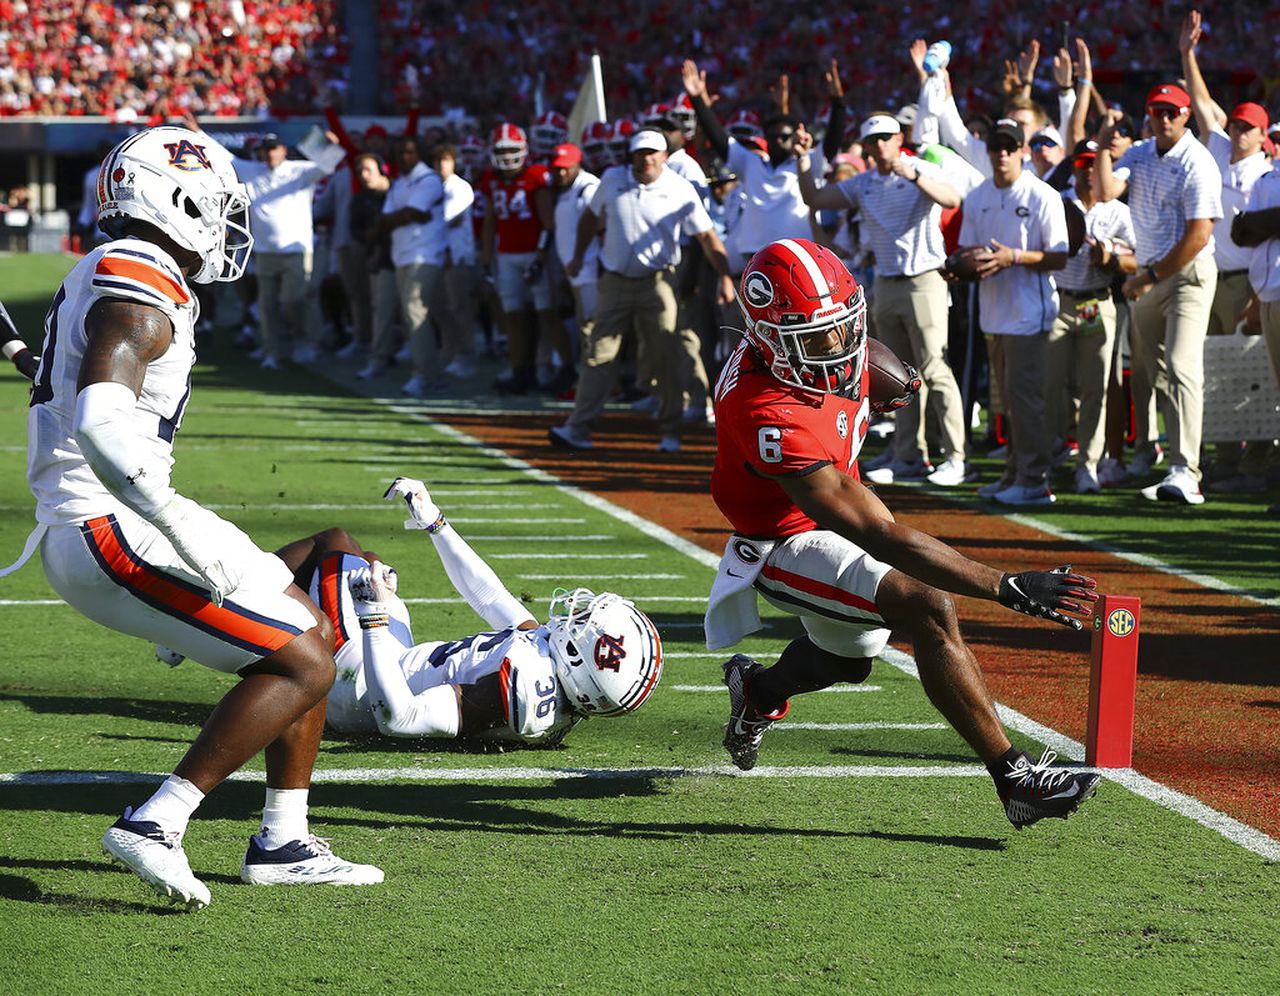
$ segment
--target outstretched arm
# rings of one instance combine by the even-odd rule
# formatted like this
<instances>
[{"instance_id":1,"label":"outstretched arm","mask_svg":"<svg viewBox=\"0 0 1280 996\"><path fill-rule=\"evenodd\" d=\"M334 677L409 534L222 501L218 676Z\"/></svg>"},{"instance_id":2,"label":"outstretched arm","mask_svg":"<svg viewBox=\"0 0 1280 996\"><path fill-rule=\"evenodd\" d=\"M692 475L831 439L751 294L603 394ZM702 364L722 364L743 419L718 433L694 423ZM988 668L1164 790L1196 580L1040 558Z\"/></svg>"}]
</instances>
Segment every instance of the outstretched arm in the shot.
<instances>
[{"instance_id":1,"label":"outstretched arm","mask_svg":"<svg viewBox=\"0 0 1280 996\"><path fill-rule=\"evenodd\" d=\"M386 499L404 498L412 516L405 524L405 529L424 529L430 536L448 577L457 591L488 625L496 629L515 627L529 629L538 624L519 600L513 596L489 566L449 524L421 481L398 477L384 495Z\"/></svg>"},{"instance_id":2,"label":"outstretched arm","mask_svg":"<svg viewBox=\"0 0 1280 996\"><path fill-rule=\"evenodd\" d=\"M1181 55L1183 70L1191 100L1200 140L1203 144L1208 145L1210 135L1223 126L1217 115L1217 109L1198 64L1196 49L1201 37L1201 13L1193 9L1187 14L1182 26L1178 42Z\"/></svg>"},{"instance_id":3,"label":"outstretched arm","mask_svg":"<svg viewBox=\"0 0 1280 996\"><path fill-rule=\"evenodd\" d=\"M686 59L682 66L682 81L689 96L701 129L718 156L723 160L727 160L729 152L729 136L710 106L707 89L705 72L700 71L693 60Z\"/></svg>"},{"instance_id":4,"label":"outstretched arm","mask_svg":"<svg viewBox=\"0 0 1280 996\"><path fill-rule=\"evenodd\" d=\"M846 111L844 100L845 91L839 73L838 61L833 57L825 76L830 102L830 114L824 139L822 153L827 162L832 162L838 154L842 151Z\"/></svg>"}]
</instances>

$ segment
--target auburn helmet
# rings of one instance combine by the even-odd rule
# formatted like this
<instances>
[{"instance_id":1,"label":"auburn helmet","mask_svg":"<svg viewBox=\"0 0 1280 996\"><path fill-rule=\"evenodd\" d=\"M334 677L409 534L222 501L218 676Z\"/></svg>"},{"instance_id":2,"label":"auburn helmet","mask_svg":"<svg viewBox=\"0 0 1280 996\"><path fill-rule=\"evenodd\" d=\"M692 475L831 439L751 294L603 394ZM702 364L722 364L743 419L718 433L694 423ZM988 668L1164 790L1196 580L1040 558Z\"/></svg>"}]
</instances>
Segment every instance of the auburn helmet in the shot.
<instances>
[{"instance_id":1,"label":"auburn helmet","mask_svg":"<svg viewBox=\"0 0 1280 996\"><path fill-rule=\"evenodd\" d=\"M738 299L746 324L746 335L772 373L780 381L802 389L855 399L860 396L867 354L866 305L863 291L836 255L825 247L804 239L782 239L755 253L742 275Z\"/></svg>"},{"instance_id":2,"label":"auburn helmet","mask_svg":"<svg viewBox=\"0 0 1280 996\"><path fill-rule=\"evenodd\" d=\"M494 168L503 171L517 171L523 168L528 159L528 144L524 130L510 123L503 123L494 130L490 139L490 160Z\"/></svg>"}]
</instances>

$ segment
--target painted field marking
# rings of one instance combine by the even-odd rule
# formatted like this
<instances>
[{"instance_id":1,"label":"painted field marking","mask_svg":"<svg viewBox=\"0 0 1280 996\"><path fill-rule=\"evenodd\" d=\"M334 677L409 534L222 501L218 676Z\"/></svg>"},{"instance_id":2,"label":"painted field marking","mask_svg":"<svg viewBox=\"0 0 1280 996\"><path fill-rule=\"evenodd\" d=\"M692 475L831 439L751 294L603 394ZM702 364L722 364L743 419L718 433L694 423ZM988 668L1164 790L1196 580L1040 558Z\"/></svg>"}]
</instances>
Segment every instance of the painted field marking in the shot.
<instances>
[{"instance_id":1,"label":"painted field marking","mask_svg":"<svg viewBox=\"0 0 1280 996\"><path fill-rule=\"evenodd\" d=\"M60 599L0 599L0 606L53 606L66 605L66 603Z\"/></svg>"},{"instance_id":2,"label":"painted field marking","mask_svg":"<svg viewBox=\"0 0 1280 996\"><path fill-rule=\"evenodd\" d=\"M564 542L564 538L559 536L533 535L483 536L469 535L465 537L470 542L481 542L498 541L510 543L523 542ZM586 534L573 537L574 541L592 542L615 541L620 538L614 535L594 534Z\"/></svg>"},{"instance_id":3,"label":"painted field marking","mask_svg":"<svg viewBox=\"0 0 1280 996\"><path fill-rule=\"evenodd\" d=\"M216 511L387 511L393 514L404 511L392 503L285 503L281 502L269 503L232 502L228 503L207 503L203 507ZM449 520L454 523L473 524L539 524L546 523L581 524L587 522L584 517L568 518L535 517L531 518L495 518L487 517L461 518L450 516ZM485 505L469 505L465 507L470 511L489 509L509 509L510 505L493 504ZM527 504L521 503L521 508L555 509L562 507L555 503Z\"/></svg>"},{"instance_id":4,"label":"painted field marking","mask_svg":"<svg viewBox=\"0 0 1280 996\"><path fill-rule=\"evenodd\" d=\"M619 574L597 575L575 575L575 580L580 581L620 580L669 580L682 579L686 575L666 573L652 573L650 574ZM562 578L563 574L520 574L519 577L528 580L556 580ZM694 598L698 601L705 601L705 599Z\"/></svg>"},{"instance_id":5,"label":"painted field marking","mask_svg":"<svg viewBox=\"0 0 1280 996\"><path fill-rule=\"evenodd\" d=\"M628 560L649 559L651 555L646 553L591 554L587 553L564 552L566 553L501 553L491 554L485 559L518 560L548 559L609 560Z\"/></svg>"},{"instance_id":6,"label":"painted field marking","mask_svg":"<svg viewBox=\"0 0 1280 996\"><path fill-rule=\"evenodd\" d=\"M792 723L780 722L774 724L770 729L781 730L846 731L879 730L923 731L930 730L946 730L951 728L946 723L904 723L882 722L838 723L797 722Z\"/></svg>"},{"instance_id":7,"label":"painted field marking","mask_svg":"<svg viewBox=\"0 0 1280 996\"><path fill-rule=\"evenodd\" d=\"M864 693L879 692L883 690L882 686L874 685L837 685L806 694L841 693ZM727 690L723 684L701 685L678 684L669 687L674 691L701 693L723 693Z\"/></svg>"},{"instance_id":8,"label":"painted field marking","mask_svg":"<svg viewBox=\"0 0 1280 996\"><path fill-rule=\"evenodd\" d=\"M760 766L747 772L728 764L688 767L580 768L573 767L447 768L436 769L417 767L329 769L313 771L312 783L337 783L399 781L482 781L486 782L577 779L622 780L689 777L774 778L990 778L988 771L982 765L840 765L818 766ZM162 781L169 775L149 772L106 771L88 772L62 771L0 772L0 785L31 786L122 784L142 784ZM263 772L238 771L229 777L228 781L259 782L266 780Z\"/></svg>"}]
</instances>

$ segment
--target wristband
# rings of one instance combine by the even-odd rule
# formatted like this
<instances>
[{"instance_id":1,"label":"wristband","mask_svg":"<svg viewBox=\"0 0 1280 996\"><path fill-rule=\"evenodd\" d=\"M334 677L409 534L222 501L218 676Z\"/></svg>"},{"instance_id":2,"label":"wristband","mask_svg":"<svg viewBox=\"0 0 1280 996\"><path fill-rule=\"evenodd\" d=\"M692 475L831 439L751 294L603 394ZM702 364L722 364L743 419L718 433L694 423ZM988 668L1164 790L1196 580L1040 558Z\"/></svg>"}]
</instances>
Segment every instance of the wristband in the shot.
<instances>
[{"instance_id":1,"label":"wristband","mask_svg":"<svg viewBox=\"0 0 1280 996\"><path fill-rule=\"evenodd\" d=\"M363 615L359 617L359 623L362 630L366 630L376 628L387 627L389 623L389 616L385 614L369 615Z\"/></svg>"},{"instance_id":2,"label":"wristband","mask_svg":"<svg viewBox=\"0 0 1280 996\"><path fill-rule=\"evenodd\" d=\"M914 184L918 184L920 177L918 170L916 170L910 178L907 179Z\"/></svg>"},{"instance_id":3,"label":"wristband","mask_svg":"<svg viewBox=\"0 0 1280 996\"><path fill-rule=\"evenodd\" d=\"M442 511L433 523L425 527L428 535L434 535L444 528L448 523Z\"/></svg>"},{"instance_id":4,"label":"wristband","mask_svg":"<svg viewBox=\"0 0 1280 996\"><path fill-rule=\"evenodd\" d=\"M1020 265L1021 259L1021 250L1015 247L1012 251L1012 259L1013 265Z\"/></svg>"},{"instance_id":5,"label":"wristband","mask_svg":"<svg viewBox=\"0 0 1280 996\"><path fill-rule=\"evenodd\" d=\"M25 342L20 339L12 339L4 343L3 348L3 354L6 359L12 360L20 353L28 348Z\"/></svg>"}]
</instances>

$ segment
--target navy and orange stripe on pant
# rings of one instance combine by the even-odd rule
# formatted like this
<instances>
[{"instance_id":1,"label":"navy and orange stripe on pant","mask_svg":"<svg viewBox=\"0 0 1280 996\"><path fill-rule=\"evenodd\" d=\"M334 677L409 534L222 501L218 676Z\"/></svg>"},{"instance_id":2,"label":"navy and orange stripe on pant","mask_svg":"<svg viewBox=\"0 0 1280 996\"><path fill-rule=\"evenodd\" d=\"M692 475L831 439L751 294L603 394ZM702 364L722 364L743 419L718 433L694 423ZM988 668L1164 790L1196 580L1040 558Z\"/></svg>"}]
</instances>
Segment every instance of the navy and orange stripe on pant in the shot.
<instances>
[{"instance_id":1,"label":"navy and orange stripe on pant","mask_svg":"<svg viewBox=\"0 0 1280 996\"><path fill-rule=\"evenodd\" d=\"M349 638L341 604L341 590L345 584L345 580L342 569L345 557L344 553L338 552L326 556L320 564L318 589L319 607L322 612L333 624L335 636L334 654L335 654L348 642Z\"/></svg>"},{"instance_id":2,"label":"navy and orange stripe on pant","mask_svg":"<svg viewBox=\"0 0 1280 996\"><path fill-rule=\"evenodd\" d=\"M149 606L230 644L265 657L273 653L301 634L301 630L287 623L265 617L233 602L226 601L220 606L213 604L208 591L145 562L129 545L114 514L89 519L81 525L81 531L90 552L109 579Z\"/></svg>"}]
</instances>

